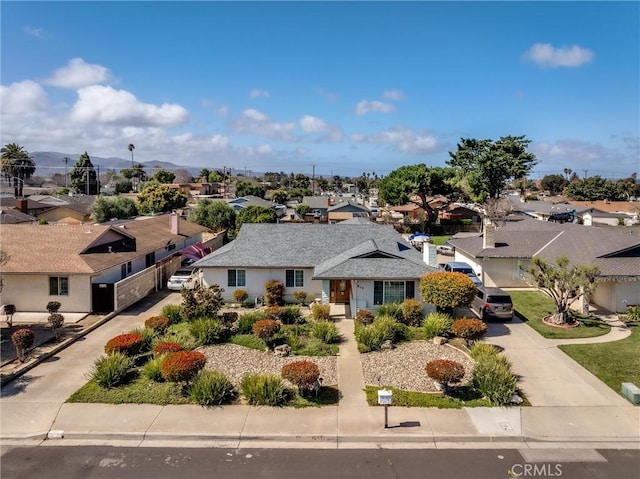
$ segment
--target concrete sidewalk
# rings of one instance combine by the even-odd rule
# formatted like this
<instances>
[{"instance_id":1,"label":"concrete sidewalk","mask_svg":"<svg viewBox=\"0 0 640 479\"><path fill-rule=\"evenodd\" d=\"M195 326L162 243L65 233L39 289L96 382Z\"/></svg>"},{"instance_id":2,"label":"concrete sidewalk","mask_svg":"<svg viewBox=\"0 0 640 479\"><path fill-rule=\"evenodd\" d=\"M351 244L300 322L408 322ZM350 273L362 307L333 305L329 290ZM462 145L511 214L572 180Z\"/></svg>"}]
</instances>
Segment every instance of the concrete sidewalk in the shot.
<instances>
[{"instance_id":1,"label":"concrete sidewalk","mask_svg":"<svg viewBox=\"0 0 640 479\"><path fill-rule=\"evenodd\" d=\"M353 336L353 320L341 319L337 324L344 337L338 361L339 386L343 396L338 406L302 409L238 406L207 408L190 405L121 405L65 403L66 399L86 382L86 375L107 340L115 335L141 326L146 318L159 312L165 304L179 302L176 296L164 294L150 297L112 319L3 388L0 403L0 438L4 445L42 444L47 445L102 444L148 446L187 446L345 448L391 447L396 448L512 447L517 448L640 448L640 408L631 405L555 348L536 339L537 333L518 320L501 330L492 329L489 340L506 346L517 373L523 376L523 386L534 407L444 409L389 407L389 428L384 428L384 408L368 406L365 400L360 362Z\"/></svg>"}]
</instances>

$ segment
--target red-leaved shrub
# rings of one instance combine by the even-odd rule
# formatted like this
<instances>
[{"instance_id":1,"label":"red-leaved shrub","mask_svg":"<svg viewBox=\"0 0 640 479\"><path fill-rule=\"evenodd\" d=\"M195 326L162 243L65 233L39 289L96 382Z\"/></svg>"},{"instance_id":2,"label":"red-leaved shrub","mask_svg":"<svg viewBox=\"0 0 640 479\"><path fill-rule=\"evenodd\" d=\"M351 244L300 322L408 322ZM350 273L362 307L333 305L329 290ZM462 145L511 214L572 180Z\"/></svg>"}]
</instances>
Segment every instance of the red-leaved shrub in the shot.
<instances>
[{"instance_id":1,"label":"red-leaved shrub","mask_svg":"<svg viewBox=\"0 0 640 479\"><path fill-rule=\"evenodd\" d=\"M161 316L153 316L145 320L144 326L147 328L153 329L155 332L162 333L169 327L170 323L169 317Z\"/></svg>"},{"instance_id":2,"label":"red-leaved shrub","mask_svg":"<svg viewBox=\"0 0 640 479\"><path fill-rule=\"evenodd\" d=\"M367 309L361 309L357 311L355 318L356 322L362 325L368 325L374 322L375 316L373 312Z\"/></svg>"},{"instance_id":3,"label":"red-leaved shrub","mask_svg":"<svg viewBox=\"0 0 640 479\"><path fill-rule=\"evenodd\" d=\"M282 367L281 372L282 377L297 386L301 394L302 394L305 389L311 389L314 384L319 379L320 373L319 367L314 363L308 360L299 360L287 364Z\"/></svg>"},{"instance_id":4,"label":"red-leaved shrub","mask_svg":"<svg viewBox=\"0 0 640 479\"><path fill-rule=\"evenodd\" d=\"M122 334L111 339L105 344L105 353L110 354L116 352L120 352L128 356L134 356L138 354L143 350L145 343L144 337L137 333L125 333L127 334Z\"/></svg>"},{"instance_id":5,"label":"red-leaved shrub","mask_svg":"<svg viewBox=\"0 0 640 479\"><path fill-rule=\"evenodd\" d=\"M487 325L482 320L470 318L468 319L459 319L453 322L451 329L454 335L468 341L474 341L479 339L485 335L488 329Z\"/></svg>"},{"instance_id":6,"label":"red-leaved shrub","mask_svg":"<svg viewBox=\"0 0 640 479\"><path fill-rule=\"evenodd\" d=\"M268 343L276 333L278 333L280 329L280 323L272 319L264 319L255 322L252 327L253 333L259 338Z\"/></svg>"},{"instance_id":7,"label":"red-leaved shrub","mask_svg":"<svg viewBox=\"0 0 640 479\"><path fill-rule=\"evenodd\" d=\"M157 357L164 354L168 354L173 353L184 350L184 348L181 344L173 342L159 342L154 346L152 351L154 356Z\"/></svg>"},{"instance_id":8,"label":"red-leaved shrub","mask_svg":"<svg viewBox=\"0 0 640 479\"><path fill-rule=\"evenodd\" d=\"M34 331L28 328L22 328L15 331L11 336L12 342L16 350L18 357L21 362L24 362L25 356L29 349L34 345L35 335Z\"/></svg>"},{"instance_id":9,"label":"red-leaved shrub","mask_svg":"<svg viewBox=\"0 0 640 479\"><path fill-rule=\"evenodd\" d=\"M444 393L447 394L449 382L458 382L463 378L465 371L463 365L455 361L444 359L436 359L428 362L425 367L425 371L430 378L438 381L441 385Z\"/></svg>"},{"instance_id":10,"label":"red-leaved shrub","mask_svg":"<svg viewBox=\"0 0 640 479\"><path fill-rule=\"evenodd\" d=\"M203 353L195 351L179 351L169 355L162 361L161 368L162 375L165 380L173 382L187 382L193 378L206 364L206 357Z\"/></svg>"}]
</instances>

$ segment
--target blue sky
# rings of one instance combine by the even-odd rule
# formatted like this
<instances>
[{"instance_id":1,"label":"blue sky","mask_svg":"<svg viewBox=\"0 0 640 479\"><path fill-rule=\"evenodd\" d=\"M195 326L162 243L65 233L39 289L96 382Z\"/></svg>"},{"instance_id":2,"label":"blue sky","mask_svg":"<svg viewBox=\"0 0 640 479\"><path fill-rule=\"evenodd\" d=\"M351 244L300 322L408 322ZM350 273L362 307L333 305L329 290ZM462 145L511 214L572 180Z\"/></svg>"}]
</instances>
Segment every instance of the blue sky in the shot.
<instances>
[{"instance_id":1,"label":"blue sky","mask_svg":"<svg viewBox=\"0 0 640 479\"><path fill-rule=\"evenodd\" d=\"M444 165L460 138L494 138L525 134L539 160L534 178L569 168L581 174L621 178L640 171L640 2L20 2L2 1L1 7L1 58L2 144L17 142L29 151L88 152L90 156L131 158L126 146L133 142L135 161L165 160L184 165L213 168L232 167L254 171L283 171L325 175L357 176L364 172L385 173L406 164Z\"/></svg>"}]
</instances>

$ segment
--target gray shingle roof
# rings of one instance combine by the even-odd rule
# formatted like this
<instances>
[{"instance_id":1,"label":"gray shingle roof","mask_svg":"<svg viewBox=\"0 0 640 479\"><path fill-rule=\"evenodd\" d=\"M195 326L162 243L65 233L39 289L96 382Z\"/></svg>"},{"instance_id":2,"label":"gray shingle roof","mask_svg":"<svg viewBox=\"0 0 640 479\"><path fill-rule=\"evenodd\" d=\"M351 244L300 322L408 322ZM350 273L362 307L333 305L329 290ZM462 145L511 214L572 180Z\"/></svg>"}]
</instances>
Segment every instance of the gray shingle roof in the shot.
<instances>
[{"instance_id":1,"label":"gray shingle roof","mask_svg":"<svg viewBox=\"0 0 640 479\"><path fill-rule=\"evenodd\" d=\"M340 272L339 277L367 278L376 277L393 277L414 278L434 269L423 262L421 254L407 243L402 238L391 226L382 226L370 222L363 224L244 224L235 240L195 263L200 267L280 268L287 267L316 267L316 276L325 278L334 277Z\"/></svg>"}]
</instances>

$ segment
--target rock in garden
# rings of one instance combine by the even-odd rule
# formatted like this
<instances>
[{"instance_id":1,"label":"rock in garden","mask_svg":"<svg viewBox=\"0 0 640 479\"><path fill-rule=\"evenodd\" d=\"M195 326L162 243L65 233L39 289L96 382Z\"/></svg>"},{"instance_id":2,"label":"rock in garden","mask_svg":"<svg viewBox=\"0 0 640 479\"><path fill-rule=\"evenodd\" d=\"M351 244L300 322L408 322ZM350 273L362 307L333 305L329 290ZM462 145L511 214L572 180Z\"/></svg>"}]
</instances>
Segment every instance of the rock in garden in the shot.
<instances>
[{"instance_id":1,"label":"rock in garden","mask_svg":"<svg viewBox=\"0 0 640 479\"><path fill-rule=\"evenodd\" d=\"M523 399L517 394L515 394L511 396L510 402L513 404L518 404L518 405L523 403Z\"/></svg>"},{"instance_id":2,"label":"rock in garden","mask_svg":"<svg viewBox=\"0 0 640 479\"><path fill-rule=\"evenodd\" d=\"M437 345L442 345L448 342L447 338L437 336L433 338L433 343Z\"/></svg>"},{"instance_id":3,"label":"rock in garden","mask_svg":"<svg viewBox=\"0 0 640 479\"><path fill-rule=\"evenodd\" d=\"M394 348L393 342L390 340L386 340L380 345L381 350L390 350Z\"/></svg>"},{"instance_id":4,"label":"rock in garden","mask_svg":"<svg viewBox=\"0 0 640 479\"><path fill-rule=\"evenodd\" d=\"M290 355L291 351L291 349L289 345L285 344L277 346L274 349L274 354L281 357L285 357Z\"/></svg>"}]
</instances>

